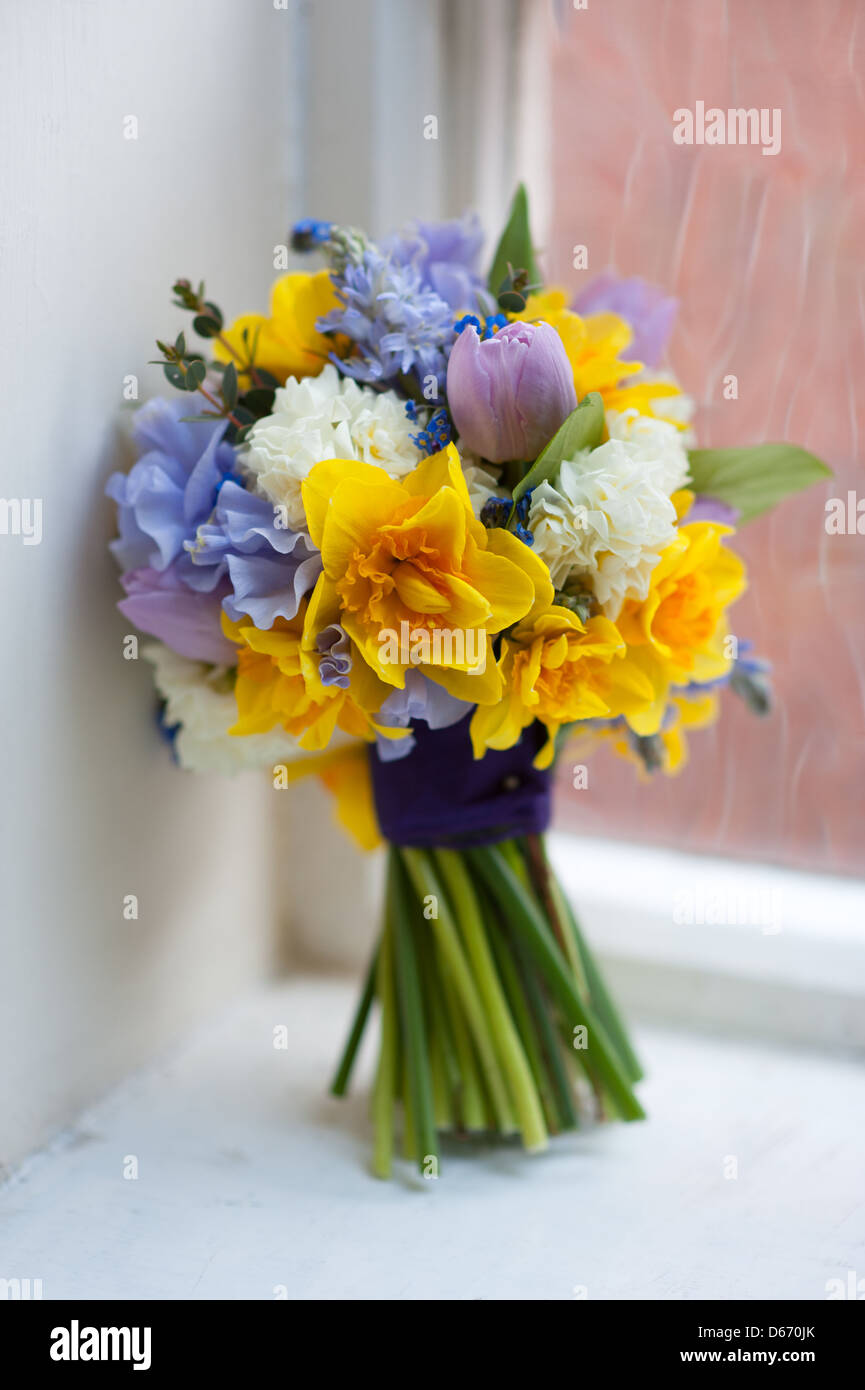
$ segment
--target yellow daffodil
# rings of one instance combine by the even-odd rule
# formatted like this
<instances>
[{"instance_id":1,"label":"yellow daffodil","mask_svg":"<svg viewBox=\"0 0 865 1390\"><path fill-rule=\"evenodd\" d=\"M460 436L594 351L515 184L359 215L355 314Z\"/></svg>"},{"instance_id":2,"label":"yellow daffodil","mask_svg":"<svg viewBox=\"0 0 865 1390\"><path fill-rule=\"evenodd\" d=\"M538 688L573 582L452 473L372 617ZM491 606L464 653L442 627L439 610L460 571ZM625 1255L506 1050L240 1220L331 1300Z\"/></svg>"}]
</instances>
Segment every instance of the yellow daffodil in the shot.
<instances>
[{"instance_id":1,"label":"yellow daffodil","mask_svg":"<svg viewBox=\"0 0 865 1390\"><path fill-rule=\"evenodd\" d=\"M322 682L319 672L320 652L305 637L311 630L305 623L316 597L308 602L304 601L294 619L278 618L271 629L261 630L250 622L234 623L223 614L222 625L226 636L240 646L235 693L239 719L229 732L236 736L264 733L279 725L297 739L302 749L316 751L325 748L337 728L351 736L371 740L376 732L374 716L389 690L360 659L353 661L348 688ZM387 737L404 737L406 730L381 729Z\"/></svg>"},{"instance_id":2,"label":"yellow daffodil","mask_svg":"<svg viewBox=\"0 0 865 1390\"><path fill-rule=\"evenodd\" d=\"M486 748L507 749L517 742L523 730L536 719L544 723L550 738L535 761L539 768L551 765L555 736L560 726L579 720L615 717L644 708L653 698L653 687L644 674L627 660L626 646L615 624L601 616L590 617L585 624L568 608L555 605L537 609L503 638L499 664L504 692L498 705L478 709L472 719L471 732L475 757L482 757Z\"/></svg>"},{"instance_id":3,"label":"yellow daffodil","mask_svg":"<svg viewBox=\"0 0 865 1390\"><path fill-rule=\"evenodd\" d=\"M678 527L675 540L665 549L652 575L646 600L627 600L616 622L629 648L629 657L649 678L656 694L649 708L627 716L633 730L647 736L660 730L671 686L711 681L725 674L733 663L726 609L743 591L746 584L744 566L740 558L723 547L723 540L733 529L716 523L698 522Z\"/></svg>"},{"instance_id":4,"label":"yellow daffodil","mask_svg":"<svg viewBox=\"0 0 865 1390\"><path fill-rule=\"evenodd\" d=\"M660 770L671 776L677 775L688 764L689 752L686 731L697 730L710 726L716 721L719 711L719 700L717 694L710 693L694 698L673 697L665 715L664 726L658 735L662 760ZM629 740L621 737L618 731L612 733L614 752L636 766L641 780L650 781L652 776Z\"/></svg>"},{"instance_id":5,"label":"yellow daffodil","mask_svg":"<svg viewBox=\"0 0 865 1390\"><path fill-rule=\"evenodd\" d=\"M673 493L670 500L676 512L677 525L685 521L695 501L696 495L690 488L682 488Z\"/></svg>"},{"instance_id":6,"label":"yellow daffodil","mask_svg":"<svg viewBox=\"0 0 865 1390\"><path fill-rule=\"evenodd\" d=\"M376 849L382 842L375 807L369 761L366 746L348 751L345 756L333 762L320 775L320 779L334 797L334 817L362 850Z\"/></svg>"},{"instance_id":7,"label":"yellow daffodil","mask_svg":"<svg viewBox=\"0 0 865 1390\"><path fill-rule=\"evenodd\" d=\"M311 539L321 550L324 571L311 601L308 627L314 628L317 611L327 622L339 621L377 681L404 688L406 670L415 664L457 698L486 705L499 699L501 680L492 651L492 637L525 616L539 598L547 603L553 598L548 569L523 542L503 529L488 530L475 518L456 448L451 444L399 480L389 479L382 469L358 461L334 459L317 464L301 485Z\"/></svg>"},{"instance_id":8,"label":"yellow daffodil","mask_svg":"<svg viewBox=\"0 0 865 1390\"><path fill-rule=\"evenodd\" d=\"M272 289L270 315L246 314L237 319L223 334L233 353L218 340L213 341L215 354L222 361L234 360L234 353L246 362L254 346L254 365L269 372L283 383L290 375L297 378L316 375L322 370L335 346L334 341L319 332L316 327L317 321L338 305L329 271L313 273L288 273L277 280Z\"/></svg>"},{"instance_id":9,"label":"yellow daffodil","mask_svg":"<svg viewBox=\"0 0 865 1390\"><path fill-rule=\"evenodd\" d=\"M622 360L633 338L632 328L624 319L612 313L603 313L582 317L568 307L568 296L565 290L552 288L530 295L524 310L508 317L529 321L542 320L551 324L560 336L573 371L577 398L582 399L588 391L597 391L602 397L605 408L618 411L635 408L644 416L657 414L652 407L652 401L681 394L680 388L673 382L627 382L629 378L642 370L642 362Z\"/></svg>"}]
</instances>

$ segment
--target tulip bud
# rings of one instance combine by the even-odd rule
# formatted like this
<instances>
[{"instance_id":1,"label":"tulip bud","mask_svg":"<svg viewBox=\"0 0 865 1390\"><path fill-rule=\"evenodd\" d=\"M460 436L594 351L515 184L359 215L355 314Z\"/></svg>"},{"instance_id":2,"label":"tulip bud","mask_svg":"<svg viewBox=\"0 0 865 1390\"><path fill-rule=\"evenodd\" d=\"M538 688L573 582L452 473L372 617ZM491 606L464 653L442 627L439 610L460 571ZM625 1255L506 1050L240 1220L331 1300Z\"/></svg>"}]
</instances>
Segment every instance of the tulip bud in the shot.
<instances>
[{"instance_id":1,"label":"tulip bud","mask_svg":"<svg viewBox=\"0 0 865 1390\"><path fill-rule=\"evenodd\" d=\"M463 329L452 348L447 369L447 399L462 445L493 463L534 460L577 404L572 370L559 334L547 323L514 322L483 342L472 325Z\"/></svg>"}]
</instances>

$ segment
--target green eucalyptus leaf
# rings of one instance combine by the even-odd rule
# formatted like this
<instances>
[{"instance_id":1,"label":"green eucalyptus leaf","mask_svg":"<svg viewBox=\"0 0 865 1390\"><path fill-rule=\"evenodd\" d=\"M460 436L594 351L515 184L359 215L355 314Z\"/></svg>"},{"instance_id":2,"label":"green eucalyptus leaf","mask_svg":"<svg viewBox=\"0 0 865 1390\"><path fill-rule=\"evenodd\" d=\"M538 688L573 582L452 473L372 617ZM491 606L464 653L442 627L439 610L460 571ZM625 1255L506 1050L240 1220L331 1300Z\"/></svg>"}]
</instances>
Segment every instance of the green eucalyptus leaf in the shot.
<instances>
[{"instance_id":1,"label":"green eucalyptus leaf","mask_svg":"<svg viewBox=\"0 0 865 1390\"><path fill-rule=\"evenodd\" d=\"M207 370L206 363L200 359L187 360L186 367L186 389L190 391L195 391L202 385L205 379Z\"/></svg>"},{"instance_id":2,"label":"green eucalyptus leaf","mask_svg":"<svg viewBox=\"0 0 865 1390\"><path fill-rule=\"evenodd\" d=\"M255 418L249 410L242 406L237 406L232 413L232 419L226 437L230 443L241 444L246 440L252 427L255 423Z\"/></svg>"},{"instance_id":3,"label":"green eucalyptus leaf","mask_svg":"<svg viewBox=\"0 0 865 1390\"><path fill-rule=\"evenodd\" d=\"M233 362L226 365L223 375L221 392L223 401L228 409L232 410L237 401L238 391L238 383L236 367Z\"/></svg>"},{"instance_id":4,"label":"green eucalyptus leaf","mask_svg":"<svg viewBox=\"0 0 865 1390\"><path fill-rule=\"evenodd\" d=\"M497 248L488 279L488 286L495 295L509 273L509 266L526 271L530 284L541 283L541 276L533 251L529 222L528 199L524 184L520 183L513 198L508 219Z\"/></svg>"},{"instance_id":5,"label":"green eucalyptus leaf","mask_svg":"<svg viewBox=\"0 0 865 1390\"><path fill-rule=\"evenodd\" d=\"M195 317L192 325L194 330L200 337L207 338L215 337L220 331L221 325L216 319L204 314L200 314Z\"/></svg>"},{"instance_id":6,"label":"green eucalyptus leaf","mask_svg":"<svg viewBox=\"0 0 865 1390\"><path fill-rule=\"evenodd\" d=\"M740 448L691 450L689 454L691 485L697 493L717 499L738 510L741 524L763 513L785 498L832 474L831 469L814 455L795 445L787 443L767 443L762 445Z\"/></svg>"},{"instance_id":7,"label":"green eucalyptus leaf","mask_svg":"<svg viewBox=\"0 0 865 1390\"><path fill-rule=\"evenodd\" d=\"M163 367L164 374L166 378L172 386L179 390L184 391L188 389L185 377L179 366L175 363L165 363Z\"/></svg>"},{"instance_id":8,"label":"green eucalyptus leaf","mask_svg":"<svg viewBox=\"0 0 865 1390\"><path fill-rule=\"evenodd\" d=\"M186 352L186 344L184 332L179 332L175 341L174 349L178 357L183 357Z\"/></svg>"},{"instance_id":9,"label":"green eucalyptus leaf","mask_svg":"<svg viewBox=\"0 0 865 1390\"><path fill-rule=\"evenodd\" d=\"M509 289L499 293L497 302L500 310L504 313L522 313L525 309L527 300L525 295Z\"/></svg>"},{"instance_id":10,"label":"green eucalyptus leaf","mask_svg":"<svg viewBox=\"0 0 865 1390\"><path fill-rule=\"evenodd\" d=\"M554 476L564 459L572 459L582 450L595 448L600 442L604 424L604 410L602 398L597 392L589 392L570 414L539 456L528 472L512 491L515 505L526 492Z\"/></svg>"},{"instance_id":11,"label":"green eucalyptus leaf","mask_svg":"<svg viewBox=\"0 0 865 1390\"><path fill-rule=\"evenodd\" d=\"M221 330L223 326L224 320L223 314L220 308L211 301L205 301L203 304L204 313L218 324L218 328Z\"/></svg>"}]
</instances>

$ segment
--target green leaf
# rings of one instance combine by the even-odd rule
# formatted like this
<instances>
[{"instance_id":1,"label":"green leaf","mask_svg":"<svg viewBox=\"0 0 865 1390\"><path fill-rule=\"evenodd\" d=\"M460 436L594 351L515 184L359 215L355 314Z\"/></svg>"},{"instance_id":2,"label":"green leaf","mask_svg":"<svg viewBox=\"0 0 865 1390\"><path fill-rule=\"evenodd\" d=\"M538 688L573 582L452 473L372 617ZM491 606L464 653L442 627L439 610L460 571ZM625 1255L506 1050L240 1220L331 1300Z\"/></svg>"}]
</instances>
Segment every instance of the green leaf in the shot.
<instances>
[{"instance_id":1,"label":"green leaf","mask_svg":"<svg viewBox=\"0 0 865 1390\"><path fill-rule=\"evenodd\" d=\"M242 398L243 405L259 419L272 414L275 394L273 389L257 388L245 392Z\"/></svg>"},{"instance_id":2,"label":"green leaf","mask_svg":"<svg viewBox=\"0 0 865 1390\"><path fill-rule=\"evenodd\" d=\"M207 369L206 364L202 359L187 360L186 381L186 389L190 391L195 391L202 385L205 379Z\"/></svg>"},{"instance_id":3,"label":"green leaf","mask_svg":"<svg viewBox=\"0 0 865 1390\"><path fill-rule=\"evenodd\" d=\"M200 337L207 338L215 337L220 331L221 326L217 320L206 315L201 314L196 316L193 320L193 329Z\"/></svg>"},{"instance_id":4,"label":"green leaf","mask_svg":"<svg viewBox=\"0 0 865 1390\"><path fill-rule=\"evenodd\" d=\"M595 448L600 443L604 422L604 411L602 397L596 392L589 392L570 414L539 456L528 472L513 490L514 504L529 490L554 476L563 460L574 458L580 450Z\"/></svg>"},{"instance_id":5,"label":"green leaf","mask_svg":"<svg viewBox=\"0 0 865 1390\"><path fill-rule=\"evenodd\" d=\"M529 223L528 200L525 186L520 182L513 199L508 219L497 248L489 275L488 285L493 294L497 294L500 286L508 275L508 267L526 270L530 284L540 283L542 278L533 252Z\"/></svg>"},{"instance_id":6,"label":"green leaf","mask_svg":"<svg viewBox=\"0 0 865 1390\"><path fill-rule=\"evenodd\" d=\"M222 329L224 321L223 315L221 309L216 304L211 301L205 301L203 305L204 311L208 317L216 321L220 330Z\"/></svg>"},{"instance_id":7,"label":"green leaf","mask_svg":"<svg viewBox=\"0 0 865 1390\"><path fill-rule=\"evenodd\" d=\"M558 943L553 930L535 898L517 878L498 845L464 851L464 855L475 877L481 880L498 905L506 922L542 977L569 1026L582 1024L587 1031L590 1046L576 1053L582 1066L595 1069L624 1120L636 1120L644 1117L644 1112L633 1091L623 1064L591 1007L582 999L578 982Z\"/></svg>"},{"instance_id":8,"label":"green leaf","mask_svg":"<svg viewBox=\"0 0 865 1390\"><path fill-rule=\"evenodd\" d=\"M238 383L236 367L233 362L226 365L223 375L221 392L223 401L228 409L232 410L237 401L238 391Z\"/></svg>"},{"instance_id":9,"label":"green leaf","mask_svg":"<svg viewBox=\"0 0 865 1390\"><path fill-rule=\"evenodd\" d=\"M761 514L785 498L832 474L832 470L814 455L795 445L787 443L767 443L743 448L694 450L689 452L690 471L693 489L700 494L719 499L740 512L740 522L744 523Z\"/></svg>"},{"instance_id":10,"label":"green leaf","mask_svg":"<svg viewBox=\"0 0 865 1390\"><path fill-rule=\"evenodd\" d=\"M376 994L376 981L379 964L380 943L375 948L372 954L363 989L348 1038L336 1073L331 1084L330 1091L335 1096L345 1096L357 1053Z\"/></svg>"}]
</instances>

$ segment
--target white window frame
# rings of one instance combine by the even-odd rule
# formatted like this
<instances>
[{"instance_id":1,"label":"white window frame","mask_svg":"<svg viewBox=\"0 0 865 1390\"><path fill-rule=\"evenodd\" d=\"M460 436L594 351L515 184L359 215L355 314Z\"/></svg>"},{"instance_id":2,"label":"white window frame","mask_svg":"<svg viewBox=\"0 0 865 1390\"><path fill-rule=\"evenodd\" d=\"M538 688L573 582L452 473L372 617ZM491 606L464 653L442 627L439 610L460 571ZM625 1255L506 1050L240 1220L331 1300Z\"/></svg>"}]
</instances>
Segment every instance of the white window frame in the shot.
<instances>
[{"instance_id":1,"label":"white window frame","mask_svg":"<svg viewBox=\"0 0 865 1390\"><path fill-rule=\"evenodd\" d=\"M555 31L555 6L540 0L334 0L308 5L299 1L294 96L304 119L304 165L298 188L304 202L294 213L353 222L377 234L404 224L410 217L437 218L476 208L493 240L518 179L529 187L534 235L541 250L547 241L551 207L549 54ZM644 1015L809 1043L865 1046L865 886L862 882L559 834L552 837L554 859L589 935L607 963L626 1005ZM724 900L776 892L784 906L779 933L766 932L759 923L721 926L676 923L674 897L691 883ZM313 920L305 910L299 927L302 946L326 938L328 963L356 963L366 943L358 940L356 913L349 942L328 922ZM379 876L345 847L339 851L346 881L363 886L371 917ZM438 139L425 140L422 123L428 115L438 119Z\"/></svg>"},{"instance_id":2,"label":"white window frame","mask_svg":"<svg viewBox=\"0 0 865 1390\"><path fill-rule=\"evenodd\" d=\"M865 882L858 879L799 872L766 864L683 853L669 849L581 837L557 831L550 839L551 856L565 889L594 946L606 961L624 1004L645 1017L813 1045L865 1048Z\"/></svg>"}]
</instances>

